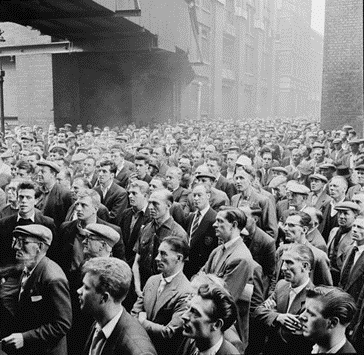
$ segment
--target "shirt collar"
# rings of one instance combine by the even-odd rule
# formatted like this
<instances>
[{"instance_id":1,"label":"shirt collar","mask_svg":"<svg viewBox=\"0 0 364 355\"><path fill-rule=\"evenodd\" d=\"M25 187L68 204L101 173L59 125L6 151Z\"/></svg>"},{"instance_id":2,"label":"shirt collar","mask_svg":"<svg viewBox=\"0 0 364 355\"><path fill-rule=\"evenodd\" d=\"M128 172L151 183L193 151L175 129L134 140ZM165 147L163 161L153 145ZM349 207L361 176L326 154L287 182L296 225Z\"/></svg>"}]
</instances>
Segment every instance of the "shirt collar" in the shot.
<instances>
[{"instance_id":1,"label":"shirt collar","mask_svg":"<svg viewBox=\"0 0 364 355\"><path fill-rule=\"evenodd\" d=\"M362 245L358 246L356 242L354 245L356 245L358 249L358 252L361 253L364 251L364 245Z\"/></svg>"},{"instance_id":2,"label":"shirt collar","mask_svg":"<svg viewBox=\"0 0 364 355\"><path fill-rule=\"evenodd\" d=\"M178 272L168 277L164 278L161 273L161 277L163 281L164 280L166 283L167 284L171 283L174 278L182 271L180 269Z\"/></svg>"},{"instance_id":3,"label":"shirt collar","mask_svg":"<svg viewBox=\"0 0 364 355\"><path fill-rule=\"evenodd\" d=\"M209 203L207 206L208 207L206 207L200 211L201 219L202 219L209 209L210 207Z\"/></svg>"},{"instance_id":4,"label":"shirt collar","mask_svg":"<svg viewBox=\"0 0 364 355\"><path fill-rule=\"evenodd\" d=\"M347 339L344 335L343 339L341 339L339 343L338 343L330 349L328 350L322 348L317 344L314 345L312 350L311 354L326 353L337 353L345 344Z\"/></svg>"},{"instance_id":5,"label":"shirt collar","mask_svg":"<svg viewBox=\"0 0 364 355\"><path fill-rule=\"evenodd\" d=\"M25 218L28 219L29 219L33 222L35 222L35 212L33 212L33 213L29 218ZM20 219L24 219L23 217L22 217L18 214L17 219L17 223Z\"/></svg>"},{"instance_id":6,"label":"shirt collar","mask_svg":"<svg viewBox=\"0 0 364 355\"><path fill-rule=\"evenodd\" d=\"M113 318L102 328L101 327L97 322L96 327L96 329L100 331L101 329L106 339L108 339L111 335L117 324L123 312L123 306L120 311L117 315Z\"/></svg>"},{"instance_id":7,"label":"shirt collar","mask_svg":"<svg viewBox=\"0 0 364 355\"><path fill-rule=\"evenodd\" d=\"M112 178L110 182L106 187L102 187L104 186L100 185L101 190L104 192L104 191L108 191L111 186L113 182Z\"/></svg>"},{"instance_id":8,"label":"shirt collar","mask_svg":"<svg viewBox=\"0 0 364 355\"><path fill-rule=\"evenodd\" d=\"M306 282L302 285L297 287L292 287L289 289L295 293L295 295L298 295L302 290L306 288L310 280L309 277Z\"/></svg>"},{"instance_id":9,"label":"shirt collar","mask_svg":"<svg viewBox=\"0 0 364 355\"><path fill-rule=\"evenodd\" d=\"M215 345L208 349L204 351L200 351L199 354L202 355L216 355L216 354L220 348L223 342L223 337L221 337L217 343Z\"/></svg>"},{"instance_id":10,"label":"shirt collar","mask_svg":"<svg viewBox=\"0 0 364 355\"><path fill-rule=\"evenodd\" d=\"M224 244L224 245L226 249L233 245L238 239L241 239L241 236L240 235L235 238L225 243Z\"/></svg>"}]
</instances>

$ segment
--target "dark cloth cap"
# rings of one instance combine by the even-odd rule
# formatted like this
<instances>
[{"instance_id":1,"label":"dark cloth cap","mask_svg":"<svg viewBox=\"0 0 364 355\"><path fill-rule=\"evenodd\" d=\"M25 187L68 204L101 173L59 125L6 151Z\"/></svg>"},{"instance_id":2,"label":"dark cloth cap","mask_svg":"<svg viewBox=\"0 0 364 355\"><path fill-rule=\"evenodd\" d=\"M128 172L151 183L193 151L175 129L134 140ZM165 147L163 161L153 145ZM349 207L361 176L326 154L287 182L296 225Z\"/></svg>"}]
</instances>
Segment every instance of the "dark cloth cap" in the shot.
<instances>
[{"instance_id":1,"label":"dark cloth cap","mask_svg":"<svg viewBox=\"0 0 364 355\"><path fill-rule=\"evenodd\" d=\"M26 235L31 236L43 242L49 246L51 245L53 236L52 235L52 231L48 228L42 225L38 224L29 224L31 225L19 226L18 226L14 229L13 234L16 235Z\"/></svg>"}]
</instances>

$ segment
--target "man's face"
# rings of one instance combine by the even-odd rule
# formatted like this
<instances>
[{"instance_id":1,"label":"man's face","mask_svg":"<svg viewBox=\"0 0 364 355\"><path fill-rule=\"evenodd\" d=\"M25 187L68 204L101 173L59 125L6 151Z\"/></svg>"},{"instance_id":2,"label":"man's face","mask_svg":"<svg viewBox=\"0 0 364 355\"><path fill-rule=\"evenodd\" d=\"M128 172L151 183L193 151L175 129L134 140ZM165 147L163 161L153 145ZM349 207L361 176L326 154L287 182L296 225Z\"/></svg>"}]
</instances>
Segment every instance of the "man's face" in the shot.
<instances>
[{"instance_id":1,"label":"man's face","mask_svg":"<svg viewBox=\"0 0 364 355\"><path fill-rule=\"evenodd\" d=\"M27 173L26 169L19 169L18 167L16 176L22 179L28 179L28 181L31 177L29 176L31 175Z\"/></svg>"},{"instance_id":2,"label":"man's face","mask_svg":"<svg viewBox=\"0 0 364 355\"><path fill-rule=\"evenodd\" d=\"M314 149L313 153L313 157L316 162L320 162L323 161L324 157L324 150L320 148L316 148L318 149Z\"/></svg>"},{"instance_id":3,"label":"man's face","mask_svg":"<svg viewBox=\"0 0 364 355\"><path fill-rule=\"evenodd\" d=\"M310 339L314 343L323 339L327 338L327 329L329 325L329 319L325 319L322 315L323 307L324 309L322 302L316 299L312 298L306 298L305 307L305 311L300 315L300 319L303 329L303 336Z\"/></svg>"},{"instance_id":4,"label":"man's face","mask_svg":"<svg viewBox=\"0 0 364 355\"><path fill-rule=\"evenodd\" d=\"M177 269L178 265L180 265L178 261L182 256L182 255L172 250L171 245L165 242L162 242L158 249L158 253L155 259L158 271L163 274L164 278L170 276L174 274L178 271Z\"/></svg>"},{"instance_id":5,"label":"man's face","mask_svg":"<svg viewBox=\"0 0 364 355\"><path fill-rule=\"evenodd\" d=\"M144 194L142 193L138 187L131 187L129 190L129 200L130 206L136 208L137 210L141 210L146 204L146 198Z\"/></svg>"},{"instance_id":6,"label":"man's face","mask_svg":"<svg viewBox=\"0 0 364 355\"><path fill-rule=\"evenodd\" d=\"M206 339L210 338L211 329L213 322L211 319L210 315L213 308L213 301L204 299L200 295L195 295L192 299L190 303L189 308L182 316L184 322L183 327L183 335L190 338L197 339Z\"/></svg>"},{"instance_id":7,"label":"man's face","mask_svg":"<svg viewBox=\"0 0 364 355\"><path fill-rule=\"evenodd\" d=\"M218 161L213 160L209 160L211 159L207 160L207 164L206 164L210 169L213 175L217 176L220 172L220 168L217 162Z\"/></svg>"},{"instance_id":8,"label":"man's face","mask_svg":"<svg viewBox=\"0 0 364 355\"><path fill-rule=\"evenodd\" d=\"M292 152L291 157L292 155L292 162L297 165L297 163L298 165L301 159L301 154L299 150L300 149L293 149Z\"/></svg>"},{"instance_id":9,"label":"man's face","mask_svg":"<svg viewBox=\"0 0 364 355\"><path fill-rule=\"evenodd\" d=\"M153 157L154 157L159 160L163 160L164 158L163 148L157 148L153 149L153 154L152 152Z\"/></svg>"},{"instance_id":10,"label":"man's face","mask_svg":"<svg viewBox=\"0 0 364 355\"><path fill-rule=\"evenodd\" d=\"M86 131L85 136L84 138L87 145L91 145L93 142L93 134L91 132L87 132Z\"/></svg>"},{"instance_id":11,"label":"man's face","mask_svg":"<svg viewBox=\"0 0 364 355\"><path fill-rule=\"evenodd\" d=\"M193 202L195 207L200 211L207 207L208 203L209 203L210 193L207 193L205 188L202 186L196 186L193 190Z\"/></svg>"},{"instance_id":12,"label":"man's face","mask_svg":"<svg viewBox=\"0 0 364 355\"><path fill-rule=\"evenodd\" d=\"M96 168L95 163L93 159L85 159L83 162L83 173L87 175L92 175L95 171Z\"/></svg>"},{"instance_id":13,"label":"man's face","mask_svg":"<svg viewBox=\"0 0 364 355\"><path fill-rule=\"evenodd\" d=\"M78 179L75 179L72 184L71 188L72 196L74 200L77 200L77 195L81 192L85 191L86 188L83 183L82 180Z\"/></svg>"},{"instance_id":14,"label":"man's face","mask_svg":"<svg viewBox=\"0 0 364 355\"><path fill-rule=\"evenodd\" d=\"M69 189L70 189L70 181L66 176L65 172L63 171L61 171L61 172L57 174L56 179L57 183Z\"/></svg>"},{"instance_id":15,"label":"man's face","mask_svg":"<svg viewBox=\"0 0 364 355\"><path fill-rule=\"evenodd\" d=\"M114 173L111 173L110 170L110 165L104 165L106 166L101 166L99 169L99 178L100 184L108 184L114 177Z\"/></svg>"},{"instance_id":16,"label":"man's face","mask_svg":"<svg viewBox=\"0 0 364 355\"><path fill-rule=\"evenodd\" d=\"M82 281L82 286L77 290L80 306L81 311L92 315L98 313L101 301L102 294L97 292L95 286L99 283L97 275L91 275L90 273L86 273Z\"/></svg>"},{"instance_id":17,"label":"man's face","mask_svg":"<svg viewBox=\"0 0 364 355\"><path fill-rule=\"evenodd\" d=\"M14 182L10 182L8 186L6 192L7 190L7 198L8 202L14 202L18 199L17 190L17 186L18 184Z\"/></svg>"},{"instance_id":18,"label":"man's face","mask_svg":"<svg viewBox=\"0 0 364 355\"><path fill-rule=\"evenodd\" d=\"M167 188L173 191L174 190L178 188L180 181L177 172L171 169L168 169L165 176L167 183Z\"/></svg>"},{"instance_id":19,"label":"man's face","mask_svg":"<svg viewBox=\"0 0 364 355\"><path fill-rule=\"evenodd\" d=\"M139 179L143 179L146 175L148 171L148 164L146 164L145 160L135 160L135 168L138 178Z\"/></svg>"},{"instance_id":20,"label":"man's face","mask_svg":"<svg viewBox=\"0 0 364 355\"><path fill-rule=\"evenodd\" d=\"M100 159L101 156L100 151L100 150L96 148L93 148L89 150L88 154L94 158L95 158L96 161Z\"/></svg>"},{"instance_id":21,"label":"man's face","mask_svg":"<svg viewBox=\"0 0 364 355\"><path fill-rule=\"evenodd\" d=\"M96 209L93 205L91 197L87 196L87 197L80 198L79 197L75 203L75 209L77 213L77 216L78 220L86 220L90 218L95 215L96 215L97 210Z\"/></svg>"},{"instance_id":22,"label":"man's face","mask_svg":"<svg viewBox=\"0 0 364 355\"><path fill-rule=\"evenodd\" d=\"M329 193L332 198L336 200L342 199L345 195L346 191L346 187L344 183L340 180L342 179L336 179L334 176L331 181L329 185Z\"/></svg>"},{"instance_id":23,"label":"man's face","mask_svg":"<svg viewBox=\"0 0 364 355\"><path fill-rule=\"evenodd\" d=\"M158 220L162 219L167 213L169 211L169 207L167 202L164 197L164 194L159 191L154 191L151 195L148 202L148 206L150 213L150 215L153 219Z\"/></svg>"},{"instance_id":24,"label":"man's face","mask_svg":"<svg viewBox=\"0 0 364 355\"><path fill-rule=\"evenodd\" d=\"M322 142L325 140L325 135L324 130L323 132L322 130L318 132L318 139L321 143Z\"/></svg>"},{"instance_id":25,"label":"man's face","mask_svg":"<svg viewBox=\"0 0 364 355\"><path fill-rule=\"evenodd\" d=\"M304 229L302 225L301 224L301 220L300 216L296 215L292 215L294 216L288 216L284 225L284 229L286 240L289 243L293 243L298 242L304 233Z\"/></svg>"},{"instance_id":26,"label":"man's face","mask_svg":"<svg viewBox=\"0 0 364 355\"><path fill-rule=\"evenodd\" d=\"M364 245L364 219L362 218L356 218L353 224L352 231L352 240L356 242L358 246Z\"/></svg>"},{"instance_id":27,"label":"man's face","mask_svg":"<svg viewBox=\"0 0 364 355\"><path fill-rule=\"evenodd\" d=\"M214 154L216 150L214 146L213 145L209 145L205 148L204 155L207 160L211 154L212 156L213 152Z\"/></svg>"},{"instance_id":28,"label":"man's face","mask_svg":"<svg viewBox=\"0 0 364 355\"><path fill-rule=\"evenodd\" d=\"M37 160L35 155L30 155L28 156L27 157L27 161L34 169L37 165Z\"/></svg>"},{"instance_id":29,"label":"man's face","mask_svg":"<svg viewBox=\"0 0 364 355\"><path fill-rule=\"evenodd\" d=\"M22 263L28 266L35 263L36 259L40 252L40 241L32 236L21 235L13 238L13 242L12 247L16 253L16 258L17 262Z\"/></svg>"},{"instance_id":30,"label":"man's face","mask_svg":"<svg viewBox=\"0 0 364 355\"><path fill-rule=\"evenodd\" d=\"M281 269L283 273L284 277L286 281L291 283L293 287L301 285L302 283L308 275L308 274L305 270L303 263L300 259L300 257L297 253L288 251L283 253L282 258L282 265Z\"/></svg>"},{"instance_id":31,"label":"man's face","mask_svg":"<svg viewBox=\"0 0 364 355\"><path fill-rule=\"evenodd\" d=\"M342 143L341 142L339 143L334 143L333 146L334 144L334 148L337 152L338 151L342 148Z\"/></svg>"},{"instance_id":32,"label":"man's face","mask_svg":"<svg viewBox=\"0 0 364 355\"><path fill-rule=\"evenodd\" d=\"M311 191L315 193L321 192L324 186L324 182L323 181L319 179L311 178L310 185Z\"/></svg>"},{"instance_id":33,"label":"man's face","mask_svg":"<svg viewBox=\"0 0 364 355\"><path fill-rule=\"evenodd\" d=\"M182 171L183 172L187 172L191 167L190 160L187 158L180 158L178 162L178 166Z\"/></svg>"},{"instance_id":34,"label":"man's face","mask_svg":"<svg viewBox=\"0 0 364 355\"><path fill-rule=\"evenodd\" d=\"M338 222L339 226L347 228L349 228L353 225L355 218L355 213L351 210L339 210L338 213Z\"/></svg>"},{"instance_id":35,"label":"man's face","mask_svg":"<svg viewBox=\"0 0 364 355\"><path fill-rule=\"evenodd\" d=\"M237 160L238 156L237 154L233 153L229 153L227 156L227 162L226 160L228 168L229 168L231 169L235 167L235 164Z\"/></svg>"},{"instance_id":36,"label":"man's face","mask_svg":"<svg viewBox=\"0 0 364 355\"><path fill-rule=\"evenodd\" d=\"M227 213L223 211L219 211L217 215L214 223L213 226L215 229L216 236L220 238L224 242L228 241L232 233L233 227L232 223L231 223L225 218L226 214Z\"/></svg>"},{"instance_id":37,"label":"man's face","mask_svg":"<svg viewBox=\"0 0 364 355\"><path fill-rule=\"evenodd\" d=\"M194 164L197 164L200 160L202 156L202 153L200 152L194 152L192 155L192 160Z\"/></svg>"},{"instance_id":38,"label":"man's face","mask_svg":"<svg viewBox=\"0 0 364 355\"><path fill-rule=\"evenodd\" d=\"M38 175L39 183L42 184L47 184L53 181L54 178L54 174L52 172L50 167L46 166L40 166L40 171L39 169Z\"/></svg>"},{"instance_id":39,"label":"man's face","mask_svg":"<svg viewBox=\"0 0 364 355\"><path fill-rule=\"evenodd\" d=\"M234 176L234 183L238 192L240 193L245 191L249 188L251 184L251 180L250 175L246 173L243 169L240 168L239 170L238 168Z\"/></svg>"},{"instance_id":40,"label":"man's face","mask_svg":"<svg viewBox=\"0 0 364 355\"><path fill-rule=\"evenodd\" d=\"M27 150L31 150L32 142L33 141L26 139L24 139L21 141L22 149Z\"/></svg>"},{"instance_id":41,"label":"man's face","mask_svg":"<svg viewBox=\"0 0 364 355\"><path fill-rule=\"evenodd\" d=\"M82 242L83 246L83 252L86 260L87 259L102 256L102 250L104 250L105 246L105 241L98 237L89 235L85 237Z\"/></svg>"},{"instance_id":42,"label":"man's face","mask_svg":"<svg viewBox=\"0 0 364 355\"><path fill-rule=\"evenodd\" d=\"M277 200L281 198L287 197L286 196L286 183L285 183L280 184L280 185L273 189L273 193Z\"/></svg>"},{"instance_id":43,"label":"man's face","mask_svg":"<svg viewBox=\"0 0 364 355\"><path fill-rule=\"evenodd\" d=\"M61 132L59 133L58 134L58 142L65 142L66 138L66 134L62 132Z\"/></svg>"},{"instance_id":44,"label":"man's face","mask_svg":"<svg viewBox=\"0 0 364 355\"><path fill-rule=\"evenodd\" d=\"M358 178L358 183L362 186L364 186L364 170L356 170L357 180Z\"/></svg>"},{"instance_id":45,"label":"man's face","mask_svg":"<svg viewBox=\"0 0 364 355\"><path fill-rule=\"evenodd\" d=\"M24 189L18 191L19 212L23 214L29 213L33 211L34 211L34 207L36 202L35 195L35 191L31 189Z\"/></svg>"},{"instance_id":46,"label":"man's face","mask_svg":"<svg viewBox=\"0 0 364 355\"><path fill-rule=\"evenodd\" d=\"M263 168L267 169L271 167L272 162L273 158L272 160L272 154L270 153L266 153L262 155L263 163Z\"/></svg>"},{"instance_id":47,"label":"man's face","mask_svg":"<svg viewBox=\"0 0 364 355\"><path fill-rule=\"evenodd\" d=\"M150 192L151 193L152 193L156 190L161 189L163 188L163 184L161 180L157 179L152 179L149 184Z\"/></svg>"},{"instance_id":48,"label":"man's face","mask_svg":"<svg viewBox=\"0 0 364 355\"><path fill-rule=\"evenodd\" d=\"M364 216L364 194L362 193L358 193L360 194L354 194L352 198L352 202L356 203L360 208L360 210L359 214Z\"/></svg>"}]
</instances>

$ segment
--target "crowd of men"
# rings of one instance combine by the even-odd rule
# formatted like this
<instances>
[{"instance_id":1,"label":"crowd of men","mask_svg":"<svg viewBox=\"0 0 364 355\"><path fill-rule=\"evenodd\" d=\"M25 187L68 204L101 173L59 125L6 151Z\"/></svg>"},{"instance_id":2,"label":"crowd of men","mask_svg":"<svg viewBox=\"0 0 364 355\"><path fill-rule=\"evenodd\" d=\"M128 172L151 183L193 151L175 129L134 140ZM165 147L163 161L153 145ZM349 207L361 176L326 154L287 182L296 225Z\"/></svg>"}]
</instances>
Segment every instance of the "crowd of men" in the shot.
<instances>
[{"instance_id":1,"label":"crowd of men","mask_svg":"<svg viewBox=\"0 0 364 355\"><path fill-rule=\"evenodd\" d=\"M46 132L40 127L19 126L9 127L1 138L0 178L0 354L52 355L110 355L114 354L187 355L351 353L364 354L364 142L350 125L339 130L325 131L315 122L304 119L278 120L271 122L202 122L175 125L165 124L138 128L134 125L110 128L66 124L57 129L51 124Z\"/></svg>"}]
</instances>

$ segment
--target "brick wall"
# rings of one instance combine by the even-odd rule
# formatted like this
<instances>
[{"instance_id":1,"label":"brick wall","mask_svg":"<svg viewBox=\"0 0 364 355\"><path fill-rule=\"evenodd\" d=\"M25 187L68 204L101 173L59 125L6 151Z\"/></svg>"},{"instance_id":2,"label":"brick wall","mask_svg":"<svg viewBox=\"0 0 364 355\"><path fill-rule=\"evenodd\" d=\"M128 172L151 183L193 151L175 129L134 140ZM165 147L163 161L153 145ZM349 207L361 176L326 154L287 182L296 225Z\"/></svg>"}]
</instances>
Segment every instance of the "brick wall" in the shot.
<instances>
[{"instance_id":1,"label":"brick wall","mask_svg":"<svg viewBox=\"0 0 364 355\"><path fill-rule=\"evenodd\" d=\"M363 0L331 0L326 2L325 34L324 41L324 54L321 115L322 126L327 129L333 129L340 128L347 123L352 125L361 135L363 132Z\"/></svg>"}]
</instances>

